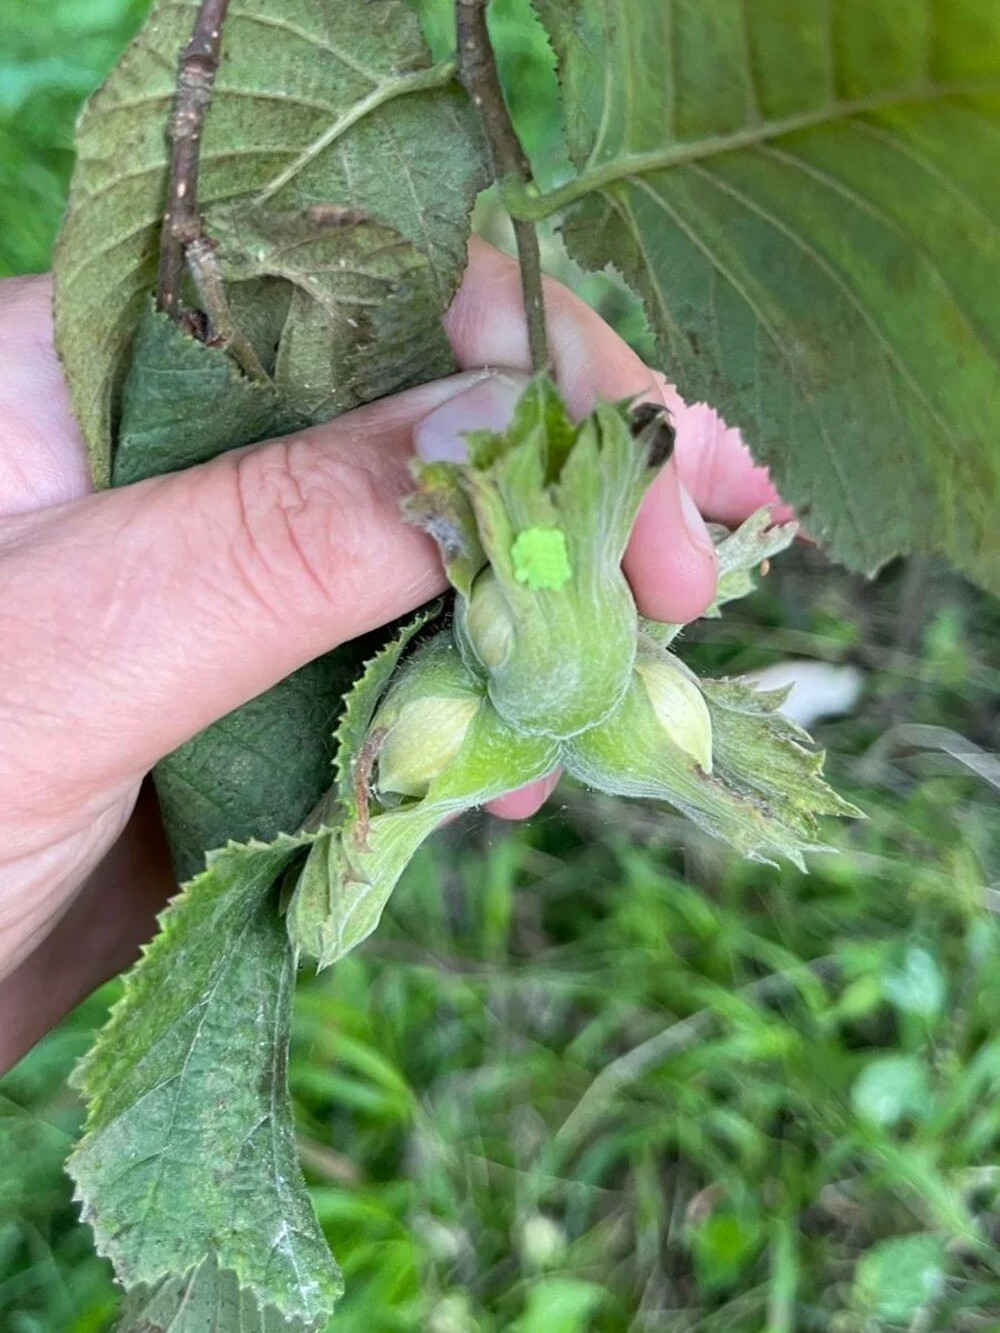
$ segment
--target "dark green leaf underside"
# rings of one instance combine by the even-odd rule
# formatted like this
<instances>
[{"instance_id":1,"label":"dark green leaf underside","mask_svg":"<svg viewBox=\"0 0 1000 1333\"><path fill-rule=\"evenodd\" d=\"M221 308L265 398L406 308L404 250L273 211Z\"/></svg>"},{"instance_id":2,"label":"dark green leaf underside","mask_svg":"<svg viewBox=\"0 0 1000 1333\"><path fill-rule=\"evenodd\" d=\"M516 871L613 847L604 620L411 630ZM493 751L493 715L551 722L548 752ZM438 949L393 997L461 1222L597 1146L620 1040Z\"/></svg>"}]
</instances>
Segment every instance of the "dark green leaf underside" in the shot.
<instances>
[{"instance_id":1,"label":"dark green leaf underside","mask_svg":"<svg viewBox=\"0 0 1000 1333\"><path fill-rule=\"evenodd\" d=\"M237 445L250 444L308 424L309 418L295 410L274 390L244 378L228 355L181 333L167 316L155 310L149 296L138 325L122 397L121 419L113 465L113 484L123 485L206 461ZM246 285L248 299L233 310L245 329L250 315L269 318L273 327L254 330L253 344L261 349L267 364L272 364L290 299L284 283L273 281Z\"/></svg>"}]
</instances>

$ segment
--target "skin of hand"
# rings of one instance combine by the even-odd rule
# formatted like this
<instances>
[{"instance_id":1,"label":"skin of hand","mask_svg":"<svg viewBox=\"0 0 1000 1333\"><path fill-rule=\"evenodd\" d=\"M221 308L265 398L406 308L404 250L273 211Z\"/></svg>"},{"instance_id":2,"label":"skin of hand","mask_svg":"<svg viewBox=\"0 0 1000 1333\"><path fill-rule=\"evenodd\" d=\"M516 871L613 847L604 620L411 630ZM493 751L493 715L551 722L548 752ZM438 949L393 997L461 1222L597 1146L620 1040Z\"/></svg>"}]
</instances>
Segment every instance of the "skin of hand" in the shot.
<instances>
[{"instance_id":1,"label":"skin of hand","mask_svg":"<svg viewBox=\"0 0 1000 1333\"><path fill-rule=\"evenodd\" d=\"M468 272L444 321L460 373L367 406L297 435L228 453L206 464L120 489L91 494L85 456L52 340L50 281L43 277L8 280L0 285L0 727L0 1070L10 1066L52 1024L102 980L129 964L175 886L152 792L143 779L155 762L186 739L318 655L411 610L444 589L442 569L429 539L400 520L399 501L411 486L408 461L414 445L427 456L455 456L467 429L505 425L530 365L517 265L483 242L472 242ZM764 470L755 466L736 432L684 423L688 410L595 313L559 284L547 283L546 304L554 371L573 414L584 415L596 398L645 397L671 406L678 424L677 450L646 498L624 564L640 609L659 620L688 621L702 612L715 595L715 560L700 511L732 523L777 498ZM535 812L553 781L510 794L490 808L509 819Z\"/></svg>"}]
</instances>

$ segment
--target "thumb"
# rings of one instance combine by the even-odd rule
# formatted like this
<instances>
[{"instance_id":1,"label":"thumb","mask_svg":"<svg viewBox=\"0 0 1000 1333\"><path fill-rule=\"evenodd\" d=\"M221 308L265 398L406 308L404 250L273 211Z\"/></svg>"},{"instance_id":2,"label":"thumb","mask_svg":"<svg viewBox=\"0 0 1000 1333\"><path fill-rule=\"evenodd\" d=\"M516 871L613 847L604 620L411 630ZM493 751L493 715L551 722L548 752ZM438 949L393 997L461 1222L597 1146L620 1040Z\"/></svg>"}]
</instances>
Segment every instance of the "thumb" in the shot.
<instances>
[{"instance_id":1,"label":"thumb","mask_svg":"<svg viewBox=\"0 0 1000 1333\"><path fill-rule=\"evenodd\" d=\"M199 467L9 520L0 530L0 622L7 628L0 668L0 723L9 738L0 755L0 788L9 814L53 807L53 802L136 776L193 734L324 652L404 613L441 591L445 579L431 542L400 519L399 500L411 485L407 466L414 427L430 412L482 381L486 373L474 371L411 390L300 434L225 455Z\"/></svg>"},{"instance_id":2,"label":"thumb","mask_svg":"<svg viewBox=\"0 0 1000 1333\"><path fill-rule=\"evenodd\" d=\"M652 619L668 623L687 623L701 616L716 596L717 564L714 545L708 529L690 494L680 481L675 460L671 460L651 485L637 516L623 564L641 612Z\"/></svg>"}]
</instances>

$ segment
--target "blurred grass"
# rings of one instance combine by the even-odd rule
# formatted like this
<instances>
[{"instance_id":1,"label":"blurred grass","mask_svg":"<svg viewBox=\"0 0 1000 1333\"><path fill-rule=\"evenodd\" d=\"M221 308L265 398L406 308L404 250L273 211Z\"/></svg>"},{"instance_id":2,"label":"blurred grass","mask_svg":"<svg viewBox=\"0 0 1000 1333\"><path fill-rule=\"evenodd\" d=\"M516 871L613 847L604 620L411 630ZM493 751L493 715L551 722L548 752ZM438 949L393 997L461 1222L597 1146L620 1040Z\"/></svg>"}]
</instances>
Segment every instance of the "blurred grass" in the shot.
<instances>
[{"instance_id":1,"label":"blurred grass","mask_svg":"<svg viewBox=\"0 0 1000 1333\"><path fill-rule=\"evenodd\" d=\"M34 3L30 0L0 0L0 275L45 270L61 216L72 160L72 139L75 117L83 99L98 85L140 23L148 7L146 0L54 0L50 3Z\"/></svg>"},{"instance_id":2,"label":"blurred grass","mask_svg":"<svg viewBox=\"0 0 1000 1333\"><path fill-rule=\"evenodd\" d=\"M304 1161L318 1213L347 1274L348 1294L331 1327L341 1333L847 1333L1000 1330L1000 920L1000 820L996 790L907 724L944 728L994 753L1000 748L998 607L929 562L894 567L872 586L827 567L817 553L800 549L779 561L757 596L687 634L685 656L702 670L739 672L791 655L856 665L866 673L865 697L853 715L818 727L835 783L869 812L868 823L831 830L841 853L814 858L810 876L744 864L666 813L565 789L539 818L515 829L478 817L437 837L400 885L381 932L351 959L300 988L290 1075ZM62 1166L81 1112L65 1081L115 992L91 998L0 1084L0 1327L7 1333L97 1333L113 1323L115 1291L74 1212ZM46 265L65 187L74 111L135 26L143 6L126 0L63 0L44 6L0 0L0 266L18 272ZM515 109L535 153L559 173L551 70L521 0L497 0L506 71L530 92ZM586 291L638 341L642 322L616 288L591 282Z\"/></svg>"}]
</instances>

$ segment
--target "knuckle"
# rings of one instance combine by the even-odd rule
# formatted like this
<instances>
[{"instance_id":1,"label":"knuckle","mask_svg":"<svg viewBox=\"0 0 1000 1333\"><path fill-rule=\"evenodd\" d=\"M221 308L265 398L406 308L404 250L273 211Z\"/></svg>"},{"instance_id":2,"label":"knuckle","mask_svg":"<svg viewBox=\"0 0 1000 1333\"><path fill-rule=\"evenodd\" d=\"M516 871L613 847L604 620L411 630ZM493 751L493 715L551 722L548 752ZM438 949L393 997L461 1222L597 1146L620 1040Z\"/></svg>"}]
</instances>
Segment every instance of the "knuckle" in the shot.
<instances>
[{"instance_id":1,"label":"knuckle","mask_svg":"<svg viewBox=\"0 0 1000 1333\"><path fill-rule=\"evenodd\" d=\"M320 447L301 436L290 437L241 454L233 459L233 498L237 511L230 552L238 575L253 599L279 621L296 620L314 615L327 616L343 598L344 586L364 558L365 528L376 500L374 479L362 468L354 467L342 455Z\"/></svg>"}]
</instances>

